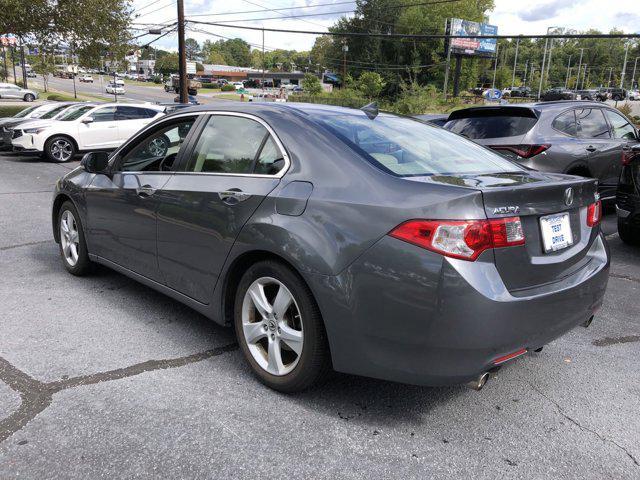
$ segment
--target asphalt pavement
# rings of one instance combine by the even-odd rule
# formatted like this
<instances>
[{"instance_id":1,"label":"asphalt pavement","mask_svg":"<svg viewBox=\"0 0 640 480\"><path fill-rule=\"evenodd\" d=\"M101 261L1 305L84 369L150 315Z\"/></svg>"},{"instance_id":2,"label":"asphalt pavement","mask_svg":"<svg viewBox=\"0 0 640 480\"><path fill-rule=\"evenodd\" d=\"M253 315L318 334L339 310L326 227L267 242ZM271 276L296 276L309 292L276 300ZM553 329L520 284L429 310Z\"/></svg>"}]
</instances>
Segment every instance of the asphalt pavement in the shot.
<instances>
[{"instance_id":1,"label":"asphalt pavement","mask_svg":"<svg viewBox=\"0 0 640 480\"><path fill-rule=\"evenodd\" d=\"M233 331L217 326L185 306L104 267L91 276L77 279L64 271L52 236L50 206L54 181L79 163L59 165L31 158L0 156L0 450L0 479L195 478L302 478L326 479L415 478L640 479L640 305L640 249L625 246L618 237L610 214L605 225L613 257L612 272L604 305L589 329L578 327L557 341L502 368L480 393L462 387L425 388L336 374L324 384L303 394L287 396L268 390L252 377L237 348Z\"/></svg>"}]
</instances>

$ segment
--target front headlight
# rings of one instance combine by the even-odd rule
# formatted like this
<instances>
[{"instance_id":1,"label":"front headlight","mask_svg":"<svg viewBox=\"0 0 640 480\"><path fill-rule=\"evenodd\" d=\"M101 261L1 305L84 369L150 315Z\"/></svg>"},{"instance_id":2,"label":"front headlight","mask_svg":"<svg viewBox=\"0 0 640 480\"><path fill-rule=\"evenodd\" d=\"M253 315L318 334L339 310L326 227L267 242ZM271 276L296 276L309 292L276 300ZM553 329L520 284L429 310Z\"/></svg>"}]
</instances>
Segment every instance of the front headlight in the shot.
<instances>
[{"instance_id":1,"label":"front headlight","mask_svg":"<svg viewBox=\"0 0 640 480\"><path fill-rule=\"evenodd\" d=\"M34 134L38 134L46 130L46 127L39 127L41 128L37 128L23 129L24 133Z\"/></svg>"}]
</instances>

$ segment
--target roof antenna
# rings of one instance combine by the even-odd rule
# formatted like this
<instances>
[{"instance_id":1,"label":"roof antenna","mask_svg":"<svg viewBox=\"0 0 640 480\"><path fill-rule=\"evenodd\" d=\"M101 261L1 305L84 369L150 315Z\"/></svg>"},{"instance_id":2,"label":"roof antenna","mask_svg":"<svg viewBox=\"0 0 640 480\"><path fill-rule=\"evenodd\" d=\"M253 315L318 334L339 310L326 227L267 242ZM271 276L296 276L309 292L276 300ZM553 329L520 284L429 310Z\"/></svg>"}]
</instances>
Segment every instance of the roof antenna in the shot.
<instances>
[{"instance_id":1,"label":"roof antenna","mask_svg":"<svg viewBox=\"0 0 640 480\"><path fill-rule=\"evenodd\" d=\"M377 102L372 102L360 108L360 110L364 112L369 119L372 120L376 118L379 112Z\"/></svg>"}]
</instances>

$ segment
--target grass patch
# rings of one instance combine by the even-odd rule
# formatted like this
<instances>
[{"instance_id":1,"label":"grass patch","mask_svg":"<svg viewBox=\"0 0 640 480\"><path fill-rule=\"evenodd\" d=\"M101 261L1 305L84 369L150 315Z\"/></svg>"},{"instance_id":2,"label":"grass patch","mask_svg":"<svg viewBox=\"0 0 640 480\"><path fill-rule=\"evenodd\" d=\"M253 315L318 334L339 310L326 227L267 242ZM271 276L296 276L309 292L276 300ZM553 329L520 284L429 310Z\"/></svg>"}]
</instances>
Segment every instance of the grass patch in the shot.
<instances>
[{"instance_id":1,"label":"grass patch","mask_svg":"<svg viewBox=\"0 0 640 480\"><path fill-rule=\"evenodd\" d=\"M215 99L226 100L241 101L241 95L239 94L226 93L218 95L214 97ZM248 94L245 94L245 100L243 101L248 101Z\"/></svg>"},{"instance_id":2,"label":"grass patch","mask_svg":"<svg viewBox=\"0 0 640 480\"><path fill-rule=\"evenodd\" d=\"M28 107L32 105L26 104L24 105L10 105L0 106L0 118L5 117L11 117Z\"/></svg>"},{"instance_id":3,"label":"grass patch","mask_svg":"<svg viewBox=\"0 0 640 480\"><path fill-rule=\"evenodd\" d=\"M198 93L215 93L220 92L220 89L218 88L200 88L202 89L198 89Z\"/></svg>"}]
</instances>

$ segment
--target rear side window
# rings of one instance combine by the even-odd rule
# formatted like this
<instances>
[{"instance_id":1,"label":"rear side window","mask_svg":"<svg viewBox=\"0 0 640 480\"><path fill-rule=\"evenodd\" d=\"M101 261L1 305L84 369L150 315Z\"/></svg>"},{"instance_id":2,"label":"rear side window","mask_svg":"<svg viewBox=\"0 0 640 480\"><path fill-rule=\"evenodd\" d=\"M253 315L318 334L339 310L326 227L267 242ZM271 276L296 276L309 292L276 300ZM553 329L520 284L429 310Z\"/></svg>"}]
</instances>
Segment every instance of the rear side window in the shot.
<instances>
[{"instance_id":1,"label":"rear side window","mask_svg":"<svg viewBox=\"0 0 640 480\"><path fill-rule=\"evenodd\" d=\"M452 119L445 124L445 128L459 134L471 139L501 138L505 137L520 136L525 134L536 124L537 119L532 113L524 114L518 112L510 113L504 109L493 111L490 110L469 112L469 117L464 114L459 114L459 118Z\"/></svg>"},{"instance_id":2,"label":"rear side window","mask_svg":"<svg viewBox=\"0 0 640 480\"><path fill-rule=\"evenodd\" d=\"M116 107L106 107L95 110L91 115L95 123L114 121L115 117Z\"/></svg>"},{"instance_id":3,"label":"rear side window","mask_svg":"<svg viewBox=\"0 0 640 480\"><path fill-rule=\"evenodd\" d=\"M128 106L117 106L117 116L118 120L129 120L142 119L153 118L157 113L156 111L149 109L140 107Z\"/></svg>"},{"instance_id":4,"label":"rear side window","mask_svg":"<svg viewBox=\"0 0 640 480\"><path fill-rule=\"evenodd\" d=\"M277 174L283 167L282 155L273 141L267 129L259 122L248 118L242 117L222 115L211 115L198 140L186 171L199 173L244 174L254 173L263 174Z\"/></svg>"},{"instance_id":5,"label":"rear side window","mask_svg":"<svg viewBox=\"0 0 640 480\"><path fill-rule=\"evenodd\" d=\"M616 112L609 110L605 110L605 114L608 120L611 125L613 137L615 138L631 140L636 139L636 134L635 129L629 122L626 118Z\"/></svg>"},{"instance_id":6,"label":"rear side window","mask_svg":"<svg viewBox=\"0 0 640 480\"><path fill-rule=\"evenodd\" d=\"M318 116L317 122L332 132L364 158L378 168L388 173L401 177L434 175L479 174L515 172L524 171L521 167L499 155L472 142L459 137L446 130L413 119L380 113L374 120L369 120L365 115L351 114Z\"/></svg>"},{"instance_id":7,"label":"rear side window","mask_svg":"<svg viewBox=\"0 0 640 480\"><path fill-rule=\"evenodd\" d=\"M561 114L553 121L552 126L555 129L561 132L571 136L577 136L577 124L574 110L570 110Z\"/></svg>"},{"instance_id":8,"label":"rear side window","mask_svg":"<svg viewBox=\"0 0 640 480\"><path fill-rule=\"evenodd\" d=\"M579 136L583 138L610 138L609 129L604 117L602 110L597 108L595 109L576 109L576 117L579 128Z\"/></svg>"}]
</instances>

